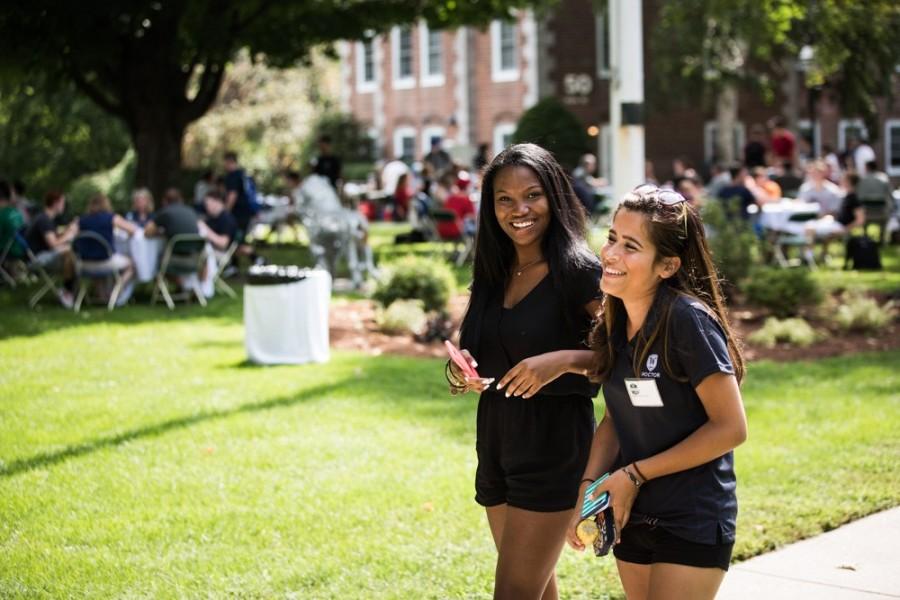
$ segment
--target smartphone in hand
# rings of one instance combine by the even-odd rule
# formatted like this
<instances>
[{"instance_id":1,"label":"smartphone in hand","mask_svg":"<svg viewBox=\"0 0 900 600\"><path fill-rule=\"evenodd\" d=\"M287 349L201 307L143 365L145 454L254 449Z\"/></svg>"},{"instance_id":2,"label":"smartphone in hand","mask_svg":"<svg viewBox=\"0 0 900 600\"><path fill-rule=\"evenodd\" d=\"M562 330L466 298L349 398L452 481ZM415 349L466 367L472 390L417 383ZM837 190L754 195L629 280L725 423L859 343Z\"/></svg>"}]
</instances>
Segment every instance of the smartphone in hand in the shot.
<instances>
[{"instance_id":1,"label":"smartphone in hand","mask_svg":"<svg viewBox=\"0 0 900 600\"><path fill-rule=\"evenodd\" d=\"M446 339L444 343L451 360L455 363L466 376L481 379L480 375L477 372L466 359L462 353L453 343Z\"/></svg>"}]
</instances>

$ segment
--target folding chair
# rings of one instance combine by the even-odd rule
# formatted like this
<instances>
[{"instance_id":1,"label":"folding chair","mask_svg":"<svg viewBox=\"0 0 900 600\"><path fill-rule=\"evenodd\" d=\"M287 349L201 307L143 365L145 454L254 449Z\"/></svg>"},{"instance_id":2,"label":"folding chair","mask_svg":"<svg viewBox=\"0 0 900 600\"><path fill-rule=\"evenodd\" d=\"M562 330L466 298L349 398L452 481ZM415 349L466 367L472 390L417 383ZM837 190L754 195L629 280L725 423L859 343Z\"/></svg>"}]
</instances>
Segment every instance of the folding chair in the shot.
<instances>
[{"instance_id":1,"label":"folding chair","mask_svg":"<svg viewBox=\"0 0 900 600\"><path fill-rule=\"evenodd\" d=\"M810 269L816 269L816 263L811 249L812 243L805 232L800 234L782 231L776 231L772 240L774 256L779 266L784 267L794 266L798 263L797 259L792 260L788 258L785 252L786 247L800 247L802 259ZM804 223L818 219L817 212L799 212L788 216L788 223Z\"/></svg>"},{"instance_id":2,"label":"folding chair","mask_svg":"<svg viewBox=\"0 0 900 600\"><path fill-rule=\"evenodd\" d=\"M861 197L860 202L864 210L865 218L863 230L866 235L870 225L874 224L879 227L879 243L884 244L888 241L886 233L887 225L891 212L890 207L886 199L882 197L877 198Z\"/></svg>"},{"instance_id":3,"label":"folding chair","mask_svg":"<svg viewBox=\"0 0 900 600\"><path fill-rule=\"evenodd\" d=\"M74 306L75 313L79 312L85 296L96 280L113 280L113 287L109 295L107 305L108 311L112 311L116 304L125 282L120 270L104 263L112 258L115 253L108 241L99 234L92 231L80 231L71 245L76 257L76 270L79 280L78 290ZM95 258L85 259L84 255L93 247L102 258Z\"/></svg>"},{"instance_id":4,"label":"folding chair","mask_svg":"<svg viewBox=\"0 0 900 600\"><path fill-rule=\"evenodd\" d=\"M26 262L26 267L30 273L36 275L41 286L29 299L29 305L32 310L46 294L51 291L58 291L58 287L54 281L29 247L27 242L20 233L16 233L15 238L16 242L24 249Z\"/></svg>"},{"instance_id":5,"label":"folding chair","mask_svg":"<svg viewBox=\"0 0 900 600\"><path fill-rule=\"evenodd\" d=\"M234 240L226 250L217 257L216 267L213 282L216 289L232 298L236 298L236 293L227 282L223 279L223 273L230 263L235 252L239 245L237 240Z\"/></svg>"},{"instance_id":6,"label":"folding chair","mask_svg":"<svg viewBox=\"0 0 900 600\"><path fill-rule=\"evenodd\" d=\"M172 275L182 277L196 275L198 279L206 259L205 252L206 240L198 234L178 234L169 239L165 248L155 280L154 290L151 299L151 304L155 304L160 293L161 293L169 309L174 311L174 301L166 283L166 275ZM199 303L205 307L207 303L198 283L191 286ZM175 252L176 248L183 252Z\"/></svg>"},{"instance_id":7,"label":"folding chair","mask_svg":"<svg viewBox=\"0 0 900 600\"><path fill-rule=\"evenodd\" d=\"M434 224L434 232L435 238L441 241L454 243L453 250L448 259L452 260L457 266L462 266L471 254L474 248L474 241L473 236L466 235L464 222L454 211L447 209L435 208L430 211L431 220ZM438 226L442 223L454 223L460 232L459 236L448 237L442 236Z\"/></svg>"},{"instance_id":8,"label":"folding chair","mask_svg":"<svg viewBox=\"0 0 900 600\"><path fill-rule=\"evenodd\" d=\"M0 279L7 283L10 287L15 288L17 284L16 280L4 265L9 257L12 249L16 242L15 236L11 236L6 242L0 250Z\"/></svg>"}]
</instances>

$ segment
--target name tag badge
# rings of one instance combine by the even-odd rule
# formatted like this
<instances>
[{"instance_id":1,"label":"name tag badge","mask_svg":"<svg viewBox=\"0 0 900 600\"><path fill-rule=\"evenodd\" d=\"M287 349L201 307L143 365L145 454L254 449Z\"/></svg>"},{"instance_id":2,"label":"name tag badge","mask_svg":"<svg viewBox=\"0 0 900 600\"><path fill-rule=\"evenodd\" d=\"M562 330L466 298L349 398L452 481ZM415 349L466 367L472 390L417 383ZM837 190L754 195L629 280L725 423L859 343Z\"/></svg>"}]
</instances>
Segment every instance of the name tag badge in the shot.
<instances>
[{"instance_id":1,"label":"name tag badge","mask_svg":"<svg viewBox=\"0 0 900 600\"><path fill-rule=\"evenodd\" d=\"M655 379L644 379L626 378L624 381L630 399L634 407L662 407L663 403Z\"/></svg>"}]
</instances>

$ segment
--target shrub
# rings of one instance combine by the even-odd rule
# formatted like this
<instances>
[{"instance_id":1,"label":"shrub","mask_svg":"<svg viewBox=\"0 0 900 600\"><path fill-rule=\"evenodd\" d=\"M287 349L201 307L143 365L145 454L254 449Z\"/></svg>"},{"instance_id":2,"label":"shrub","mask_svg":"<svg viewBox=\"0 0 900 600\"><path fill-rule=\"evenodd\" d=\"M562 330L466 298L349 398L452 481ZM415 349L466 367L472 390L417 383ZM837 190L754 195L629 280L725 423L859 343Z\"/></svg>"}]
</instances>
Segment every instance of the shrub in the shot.
<instances>
[{"instance_id":1,"label":"shrub","mask_svg":"<svg viewBox=\"0 0 900 600\"><path fill-rule=\"evenodd\" d=\"M761 268L753 271L744 287L747 297L750 302L769 309L775 316L782 318L797 315L801 307L818 305L822 300L822 292L816 281L812 279L808 270L800 269Z\"/></svg>"},{"instance_id":2,"label":"shrub","mask_svg":"<svg viewBox=\"0 0 900 600\"><path fill-rule=\"evenodd\" d=\"M793 345L803 347L809 346L820 337L810 325L803 318L790 318L782 320L774 317L768 317L762 328L750 335L749 339L752 343L771 348L778 342L783 342Z\"/></svg>"},{"instance_id":3,"label":"shrub","mask_svg":"<svg viewBox=\"0 0 900 600\"><path fill-rule=\"evenodd\" d=\"M581 155L589 151L590 145L585 128L575 115L570 111L555 97L547 97L525 112L520 119L512 138L515 143L530 142L541 146L553 153L559 163L565 168L571 169L575 168Z\"/></svg>"},{"instance_id":4,"label":"shrub","mask_svg":"<svg viewBox=\"0 0 900 600\"><path fill-rule=\"evenodd\" d=\"M757 242L749 223L739 216L740 208L736 203L726 203L712 198L703 206L702 217L707 229L711 254L719 275L722 279L723 290L728 297L733 296L734 289L742 289L742 284L749 274L753 263L753 249Z\"/></svg>"},{"instance_id":5,"label":"shrub","mask_svg":"<svg viewBox=\"0 0 900 600\"><path fill-rule=\"evenodd\" d=\"M834 315L834 321L841 330L850 331L874 331L882 328L891 322L894 316L895 303L891 300L882 306L878 305L877 301L858 292L846 292L843 296L841 302L838 306Z\"/></svg>"},{"instance_id":6,"label":"shrub","mask_svg":"<svg viewBox=\"0 0 900 600\"><path fill-rule=\"evenodd\" d=\"M451 295L455 288L455 278L449 266L441 260L431 257L405 256L396 262L385 267L385 274L380 280L373 295L374 299L378 301L386 308L399 299L413 299L422 300L425 311L444 311Z\"/></svg>"},{"instance_id":7,"label":"shrub","mask_svg":"<svg viewBox=\"0 0 900 600\"><path fill-rule=\"evenodd\" d=\"M376 322L380 330L386 333L418 334L426 328L428 320L421 300L399 299L390 304L387 308L381 309L376 316Z\"/></svg>"}]
</instances>

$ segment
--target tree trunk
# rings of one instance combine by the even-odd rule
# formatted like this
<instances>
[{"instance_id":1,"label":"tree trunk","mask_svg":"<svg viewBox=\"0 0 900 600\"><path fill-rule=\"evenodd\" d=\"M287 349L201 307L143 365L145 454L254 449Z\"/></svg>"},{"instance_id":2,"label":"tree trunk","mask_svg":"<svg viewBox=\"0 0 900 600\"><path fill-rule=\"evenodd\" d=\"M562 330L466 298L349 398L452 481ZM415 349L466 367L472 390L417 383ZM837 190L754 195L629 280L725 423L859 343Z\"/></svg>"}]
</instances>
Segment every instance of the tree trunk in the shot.
<instances>
[{"instance_id":1,"label":"tree trunk","mask_svg":"<svg viewBox=\"0 0 900 600\"><path fill-rule=\"evenodd\" d=\"M736 84L727 82L717 96L716 109L717 134L715 141L716 150L715 154L717 162L729 165L736 161L734 133L738 109L738 92Z\"/></svg>"},{"instance_id":2,"label":"tree trunk","mask_svg":"<svg viewBox=\"0 0 900 600\"><path fill-rule=\"evenodd\" d=\"M153 193L157 207L162 196L166 189L177 184L182 156L182 143L185 130L172 125L173 118L163 126L152 126L148 124L138 124L132 131L132 137L137 157L135 183L136 187L147 187Z\"/></svg>"}]
</instances>

